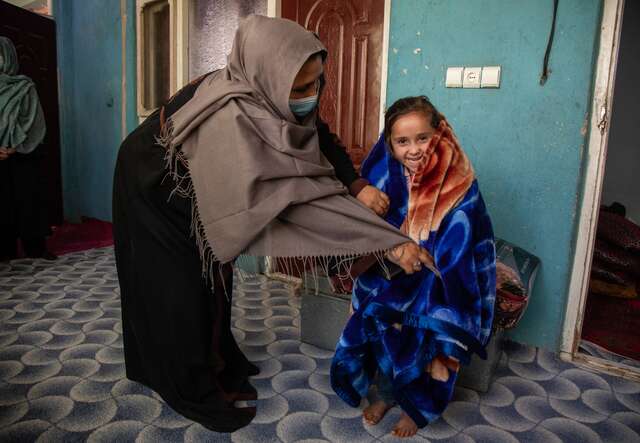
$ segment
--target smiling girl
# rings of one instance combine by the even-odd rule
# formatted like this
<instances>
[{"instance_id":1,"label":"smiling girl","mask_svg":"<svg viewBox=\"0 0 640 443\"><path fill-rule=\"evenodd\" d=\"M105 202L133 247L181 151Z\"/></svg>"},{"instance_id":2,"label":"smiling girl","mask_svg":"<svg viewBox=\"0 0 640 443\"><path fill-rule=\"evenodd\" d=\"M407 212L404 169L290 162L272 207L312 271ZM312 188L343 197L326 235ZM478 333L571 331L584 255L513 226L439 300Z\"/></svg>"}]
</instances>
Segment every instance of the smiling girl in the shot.
<instances>
[{"instance_id":1,"label":"smiling girl","mask_svg":"<svg viewBox=\"0 0 640 443\"><path fill-rule=\"evenodd\" d=\"M495 251L492 227L471 164L446 120L425 96L403 98L394 103L386 112L384 133L363 164L362 175L390 197L390 207L384 218L408 235L433 255L439 275L424 267L409 275L399 275L389 281L373 270L362 274L355 283L352 302L354 312L347 323L337 347L331 370L332 387L340 397L355 408L366 395L372 382L377 385L372 401L362 414L367 425L376 425L391 407L398 404L403 411L392 432L399 437L409 437L442 414L451 397L460 363L466 364L474 351L482 357L491 329L495 296Z\"/></svg>"}]
</instances>

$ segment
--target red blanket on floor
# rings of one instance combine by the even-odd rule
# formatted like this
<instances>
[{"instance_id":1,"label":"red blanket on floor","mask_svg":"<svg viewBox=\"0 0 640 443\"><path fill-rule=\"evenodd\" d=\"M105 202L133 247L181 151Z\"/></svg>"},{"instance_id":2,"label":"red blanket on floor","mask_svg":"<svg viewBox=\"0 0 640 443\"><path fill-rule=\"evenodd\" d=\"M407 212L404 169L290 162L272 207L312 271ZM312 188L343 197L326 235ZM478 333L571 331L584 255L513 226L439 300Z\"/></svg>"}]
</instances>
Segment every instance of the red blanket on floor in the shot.
<instances>
[{"instance_id":1,"label":"red blanket on floor","mask_svg":"<svg viewBox=\"0 0 640 443\"><path fill-rule=\"evenodd\" d=\"M593 294L589 294L585 312L584 323L582 337L611 351L640 361L640 299L623 299Z\"/></svg>"},{"instance_id":2,"label":"red blanket on floor","mask_svg":"<svg viewBox=\"0 0 640 443\"><path fill-rule=\"evenodd\" d=\"M81 223L77 224L65 222L62 226L55 228L53 234L47 241L48 250L56 255L63 255L68 253L109 246L113 245L112 224L108 222L103 221L92 218L83 218Z\"/></svg>"}]
</instances>

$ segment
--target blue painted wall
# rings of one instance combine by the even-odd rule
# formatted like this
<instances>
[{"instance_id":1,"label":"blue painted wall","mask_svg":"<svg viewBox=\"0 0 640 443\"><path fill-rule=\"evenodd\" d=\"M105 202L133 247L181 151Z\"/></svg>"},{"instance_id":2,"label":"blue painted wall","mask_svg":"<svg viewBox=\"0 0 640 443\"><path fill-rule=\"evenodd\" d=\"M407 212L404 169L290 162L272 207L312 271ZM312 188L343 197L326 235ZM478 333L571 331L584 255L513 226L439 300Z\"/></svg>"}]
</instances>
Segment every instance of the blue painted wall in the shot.
<instances>
[{"instance_id":1,"label":"blue painted wall","mask_svg":"<svg viewBox=\"0 0 640 443\"><path fill-rule=\"evenodd\" d=\"M556 35L550 61L551 75L543 87L538 83L552 15L552 0L396 0L392 1L387 104L405 95L427 94L451 122L475 166L498 235L516 243L539 256L544 261L528 311L512 338L556 350L559 344L572 262L586 133L601 8L599 0L561 0L559 8ZM74 219L83 214L110 220L112 173L121 136L121 18L119 0L54 1L58 33L61 93L63 176L66 215ZM447 66L481 66L502 65L502 83L499 90L446 89L443 84ZM135 0L127 0L127 132L136 127L135 90Z\"/></svg>"},{"instance_id":2,"label":"blue painted wall","mask_svg":"<svg viewBox=\"0 0 640 443\"><path fill-rule=\"evenodd\" d=\"M67 1L54 1L54 16L57 24L58 54L60 77L61 135L65 216L72 220L78 220L80 216L89 216L111 221L111 187L116 156L122 133L122 27L121 0L95 0ZM126 0L127 27L126 36L127 69L126 120L127 131L136 126L135 91L135 0Z\"/></svg>"},{"instance_id":3,"label":"blue painted wall","mask_svg":"<svg viewBox=\"0 0 640 443\"><path fill-rule=\"evenodd\" d=\"M524 318L511 336L516 340L557 350L561 335L574 250L574 241L582 172L582 159L586 146L586 120L589 110L602 2L595 0L563 0L559 2L555 39L550 59L551 76L543 87L538 83L552 17L553 0L397 0L392 2L390 37L387 106L402 96L426 94L449 119L473 162L498 235L523 247L540 257L543 263L532 299ZM502 65L502 81L500 89L448 89L444 87L446 68L452 66L483 66Z\"/></svg>"}]
</instances>

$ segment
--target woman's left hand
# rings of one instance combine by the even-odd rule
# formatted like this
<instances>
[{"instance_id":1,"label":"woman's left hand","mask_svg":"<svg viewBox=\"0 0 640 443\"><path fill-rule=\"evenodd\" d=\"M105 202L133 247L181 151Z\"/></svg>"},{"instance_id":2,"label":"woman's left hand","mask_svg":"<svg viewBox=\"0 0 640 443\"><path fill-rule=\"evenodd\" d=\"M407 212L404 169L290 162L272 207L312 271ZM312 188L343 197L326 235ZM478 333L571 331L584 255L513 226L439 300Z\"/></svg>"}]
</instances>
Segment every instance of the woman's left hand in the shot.
<instances>
[{"instance_id":1,"label":"woman's left hand","mask_svg":"<svg viewBox=\"0 0 640 443\"><path fill-rule=\"evenodd\" d=\"M357 194L356 198L366 206L374 211L377 215L382 216L386 213L389 207L390 201L389 197L383 192L371 185L367 185Z\"/></svg>"}]
</instances>

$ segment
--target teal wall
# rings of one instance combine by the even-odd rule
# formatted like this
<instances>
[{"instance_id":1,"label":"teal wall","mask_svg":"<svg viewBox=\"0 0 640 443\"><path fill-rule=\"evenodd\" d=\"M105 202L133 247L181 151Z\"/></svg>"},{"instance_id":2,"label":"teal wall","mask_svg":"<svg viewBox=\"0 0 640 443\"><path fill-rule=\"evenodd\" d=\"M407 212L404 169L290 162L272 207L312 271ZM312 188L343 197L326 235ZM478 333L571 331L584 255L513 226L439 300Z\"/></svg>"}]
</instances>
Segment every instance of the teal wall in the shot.
<instances>
[{"instance_id":1,"label":"teal wall","mask_svg":"<svg viewBox=\"0 0 640 443\"><path fill-rule=\"evenodd\" d=\"M392 0L387 104L404 95L427 94L449 119L474 164L492 217L497 235L514 242L541 257L543 264L527 313L512 337L516 340L552 349L558 348L566 304L575 237L590 98L601 9L600 0L561 0L559 8L555 41L550 60L551 75L544 87L538 83L552 15L552 0ZM73 220L82 214L110 221L112 175L121 135L121 27L120 0L54 1L58 32L62 133L63 179L66 215ZM502 65L502 83L499 90L448 89L443 86L447 66L481 66ZM135 92L135 0L125 0L128 17L126 49L127 71L126 132L136 127Z\"/></svg>"},{"instance_id":2,"label":"teal wall","mask_svg":"<svg viewBox=\"0 0 640 443\"><path fill-rule=\"evenodd\" d=\"M538 83L552 17L553 0L393 0L391 15L387 106L402 96L426 94L448 118L473 162L493 220L496 235L516 243L540 257L543 263L528 310L512 336L515 340L552 349L558 349L566 305L573 255L582 171L582 157L586 152L586 124L589 111L602 2L595 0L560 0L555 38L550 60L551 75L544 87ZM448 89L444 87L446 68L452 66L483 66L502 65L502 81L499 89Z\"/></svg>"},{"instance_id":3,"label":"teal wall","mask_svg":"<svg viewBox=\"0 0 640 443\"><path fill-rule=\"evenodd\" d=\"M117 152L122 136L122 29L121 0L92 0L72 1L53 1L58 40L58 58L60 77L61 136L65 216L72 220L78 220L80 216L90 216L105 220L111 220L111 195L112 179ZM135 89L135 0L126 0L127 26L126 34L127 72L126 117L127 131L136 126Z\"/></svg>"}]
</instances>

